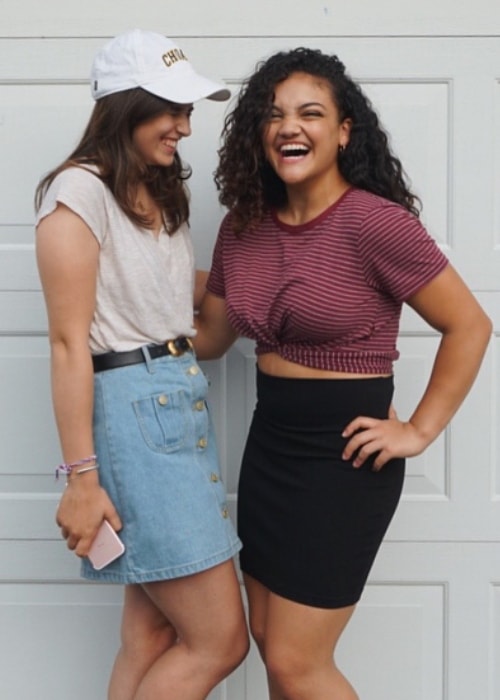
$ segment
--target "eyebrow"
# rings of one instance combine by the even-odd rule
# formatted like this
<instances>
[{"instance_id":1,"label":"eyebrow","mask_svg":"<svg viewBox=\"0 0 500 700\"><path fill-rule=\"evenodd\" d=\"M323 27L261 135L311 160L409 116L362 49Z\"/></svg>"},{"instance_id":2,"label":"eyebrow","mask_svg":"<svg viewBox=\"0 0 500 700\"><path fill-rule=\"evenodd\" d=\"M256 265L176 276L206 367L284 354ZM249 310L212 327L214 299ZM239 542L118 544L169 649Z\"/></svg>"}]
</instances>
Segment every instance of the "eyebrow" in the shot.
<instances>
[{"instance_id":1,"label":"eyebrow","mask_svg":"<svg viewBox=\"0 0 500 700\"><path fill-rule=\"evenodd\" d=\"M313 106L317 106L324 107L324 104L319 102L309 102L301 105L300 104L300 108L304 108Z\"/></svg>"},{"instance_id":2,"label":"eyebrow","mask_svg":"<svg viewBox=\"0 0 500 700\"><path fill-rule=\"evenodd\" d=\"M298 109L302 109L310 107L320 107L325 108L325 104L318 102L308 102L302 104L298 106ZM275 109L280 109L277 105L273 103L272 108Z\"/></svg>"}]
</instances>

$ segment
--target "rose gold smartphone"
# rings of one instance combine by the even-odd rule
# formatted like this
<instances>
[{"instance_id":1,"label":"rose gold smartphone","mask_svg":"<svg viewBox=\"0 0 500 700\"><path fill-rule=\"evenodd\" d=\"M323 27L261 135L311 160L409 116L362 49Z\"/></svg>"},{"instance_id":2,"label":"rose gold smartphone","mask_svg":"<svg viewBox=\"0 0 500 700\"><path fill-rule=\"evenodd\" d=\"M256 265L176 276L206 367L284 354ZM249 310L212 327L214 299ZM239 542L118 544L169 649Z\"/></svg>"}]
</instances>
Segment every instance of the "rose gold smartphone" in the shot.
<instances>
[{"instance_id":1,"label":"rose gold smartphone","mask_svg":"<svg viewBox=\"0 0 500 700\"><path fill-rule=\"evenodd\" d=\"M108 521L104 520L92 544L88 553L88 557L95 569L99 570L105 567L124 553L125 549L124 545Z\"/></svg>"}]
</instances>

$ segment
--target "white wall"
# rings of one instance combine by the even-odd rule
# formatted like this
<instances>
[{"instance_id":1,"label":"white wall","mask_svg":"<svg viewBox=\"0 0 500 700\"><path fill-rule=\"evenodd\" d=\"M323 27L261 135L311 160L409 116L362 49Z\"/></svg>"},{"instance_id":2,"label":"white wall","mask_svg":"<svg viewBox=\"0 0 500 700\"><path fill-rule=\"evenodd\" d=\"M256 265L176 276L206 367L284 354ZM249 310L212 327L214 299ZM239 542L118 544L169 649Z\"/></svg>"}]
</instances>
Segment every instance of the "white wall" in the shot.
<instances>
[{"instance_id":1,"label":"white wall","mask_svg":"<svg viewBox=\"0 0 500 700\"><path fill-rule=\"evenodd\" d=\"M0 1L0 495L0 697L45 700L104 698L107 674L117 645L121 595L119 587L89 585L78 578L78 563L63 545L53 519L60 490L51 473L60 456L50 405L45 313L33 255L33 190L40 175L62 159L79 135L92 106L86 81L92 55L107 37L138 25L177 38L192 60L208 74L226 79L234 89L259 59L279 49L305 44L337 53L370 94L423 201L425 222L490 314L496 327L486 360L471 395L444 435L421 457L410 461L403 501L373 571L363 599L340 648L341 661L365 700L467 700L471 697L498 700L500 692L500 572L500 460L498 450L500 390L500 4L491 0L457 3L452 0L320 2L238 2L231 0L164 2L37 0ZM206 364L212 383L212 400L230 500L234 508L239 458L254 399L253 344L241 340L223 361ZM221 213L211 178L225 105L204 103L195 110L192 135L182 152L194 168L192 225L199 264L207 266ZM401 416L410 412L428 376L437 338L415 315L405 312L400 341L396 401ZM254 650L245 664L213 694L213 700L264 700L266 688L262 668Z\"/></svg>"}]
</instances>

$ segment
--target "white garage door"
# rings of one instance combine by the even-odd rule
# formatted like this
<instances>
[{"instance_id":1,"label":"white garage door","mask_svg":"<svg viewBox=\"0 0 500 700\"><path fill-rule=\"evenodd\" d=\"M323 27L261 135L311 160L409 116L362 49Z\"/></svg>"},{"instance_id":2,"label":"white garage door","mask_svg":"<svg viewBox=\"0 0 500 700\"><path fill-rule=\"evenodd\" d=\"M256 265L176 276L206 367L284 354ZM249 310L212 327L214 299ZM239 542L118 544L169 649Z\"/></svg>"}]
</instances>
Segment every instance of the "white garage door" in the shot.
<instances>
[{"instance_id":1,"label":"white garage door","mask_svg":"<svg viewBox=\"0 0 500 700\"><path fill-rule=\"evenodd\" d=\"M183 38L182 45L195 63L211 75L224 77L236 91L241 78L251 71L257 59L280 49L304 44L337 53L372 98L424 203L424 221L494 319L495 334L478 381L468 400L445 434L422 456L409 462L404 499L377 561L358 611L341 644L340 661L364 700L463 700L500 697L500 607L500 463L497 440L500 404L500 44L499 38L396 38L301 36L298 23L292 37ZM45 312L34 262L32 196L38 177L65 156L80 133L91 107L86 77L90 61L102 38L0 38L0 589L0 697L28 700L83 700L104 698L107 677L117 644L121 596L119 587L86 584L78 578L78 563L62 544L52 519L60 490L51 473L60 456L50 406ZM241 340L223 361L205 364L212 383L212 403L230 498L234 503L240 455L254 400L254 361L252 344ZM205 103L194 112L192 137L184 144L183 156L194 166L192 225L199 265L207 267L221 214L211 178L225 105ZM397 375L396 407L403 417L411 411L429 375L438 337L409 312L403 319ZM212 700L265 700L264 673L254 650L243 667L211 695ZM91 21L93 37L100 33L97 16Z\"/></svg>"}]
</instances>

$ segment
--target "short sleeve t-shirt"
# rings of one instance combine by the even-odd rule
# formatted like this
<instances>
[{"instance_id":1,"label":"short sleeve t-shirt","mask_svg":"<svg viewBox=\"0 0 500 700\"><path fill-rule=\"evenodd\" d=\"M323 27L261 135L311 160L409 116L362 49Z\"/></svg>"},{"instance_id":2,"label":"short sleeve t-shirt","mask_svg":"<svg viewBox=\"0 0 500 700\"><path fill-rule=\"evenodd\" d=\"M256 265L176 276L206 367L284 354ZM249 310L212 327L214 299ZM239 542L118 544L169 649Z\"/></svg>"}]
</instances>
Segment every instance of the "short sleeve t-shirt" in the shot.
<instances>
[{"instance_id":1,"label":"short sleeve t-shirt","mask_svg":"<svg viewBox=\"0 0 500 700\"><path fill-rule=\"evenodd\" d=\"M67 168L57 176L48 189L36 218L36 224L56 209L58 203L62 203L76 213L86 223L100 246L95 312L91 325L89 343L93 354L111 351L125 351L150 343L159 343L181 335L194 336L193 317L194 258L188 226L184 225L170 236L163 229L157 238L151 230L137 226L122 211L108 188L96 174L96 170L88 166Z\"/></svg>"},{"instance_id":2,"label":"short sleeve t-shirt","mask_svg":"<svg viewBox=\"0 0 500 700\"><path fill-rule=\"evenodd\" d=\"M351 188L321 215L304 225L294 226L283 224L270 210L259 225L236 236L232 230L230 213L222 223L213 256L212 267L207 286L208 291L225 299L229 320L237 332L256 341L256 354L275 352L287 360L319 369L358 373L392 373L392 362L399 356L396 346L402 303L433 279L446 267L448 261L416 217L399 205L357 188Z\"/></svg>"}]
</instances>

